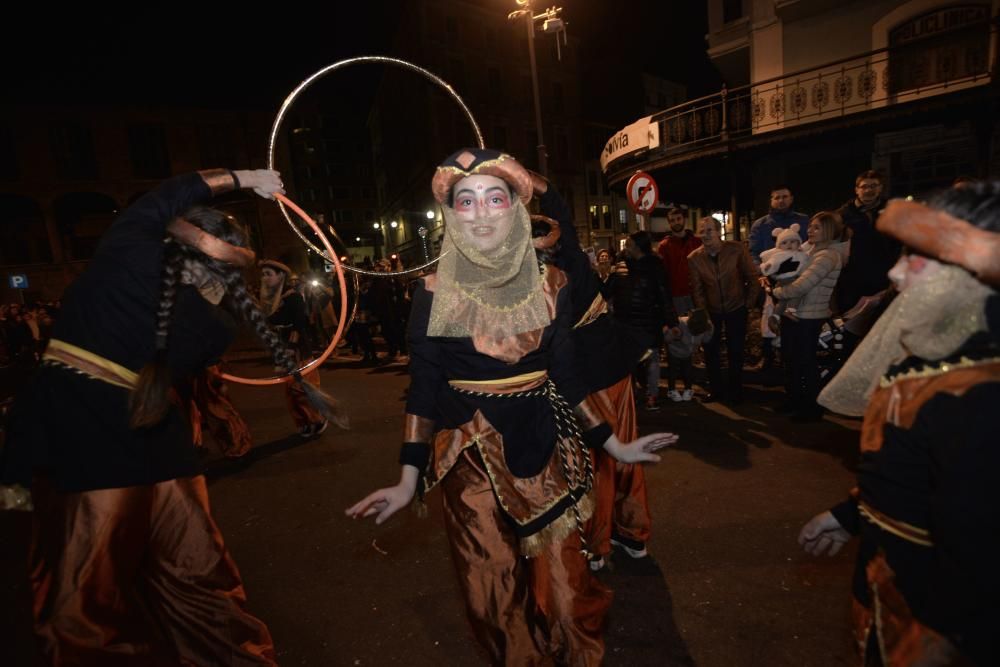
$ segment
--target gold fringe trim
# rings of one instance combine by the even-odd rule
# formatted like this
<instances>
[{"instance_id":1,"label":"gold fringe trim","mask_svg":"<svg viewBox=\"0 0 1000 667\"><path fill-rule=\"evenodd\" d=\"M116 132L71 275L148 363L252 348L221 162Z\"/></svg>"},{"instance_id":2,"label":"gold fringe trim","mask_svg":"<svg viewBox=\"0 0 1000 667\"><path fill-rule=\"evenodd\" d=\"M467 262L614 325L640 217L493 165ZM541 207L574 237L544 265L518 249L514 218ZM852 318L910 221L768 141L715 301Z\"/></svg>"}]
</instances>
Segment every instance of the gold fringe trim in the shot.
<instances>
[{"instance_id":1,"label":"gold fringe trim","mask_svg":"<svg viewBox=\"0 0 1000 667\"><path fill-rule=\"evenodd\" d=\"M520 539L520 551L523 556L530 557L537 557L550 545L562 540L572 533L577 530L576 519L571 505L565 509L562 515L535 534ZM584 522L591 517L594 507L593 491L589 491L577 503L581 518Z\"/></svg>"},{"instance_id":2,"label":"gold fringe trim","mask_svg":"<svg viewBox=\"0 0 1000 667\"><path fill-rule=\"evenodd\" d=\"M930 537L930 533L925 529L891 518L872 508L862 501L859 501L859 513L870 522L878 526L884 530L914 544L929 547L935 546Z\"/></svg>"},{"instance_id":3,"label":"gold fringe trim","mask_svg":"<svg viewBox=\"0 0 1000 667\"><path fill-rule=\"evenodd\" d=\"M547 378L547 371L542 370L506 378L502 378L491 380L449 380L449 384L453 386L460 385L488 386L520 384L539 380Z\"/></svg>"},{"instance_id":4,"label":"gold fringe trim","mask_svg":"<svg viewBox=\"0 0 1000 667\"><path fill-rule=\"evenodd\" d=\"M602 295L599 292L592 302L587 311L573 327L574 330L588 325L595 321L602 315L608 312L608 308L607 303Z\"/></svg>"},{"instance_id":5,"label":"gold fringe trim","mask_svg":"<svg viewBox=\"0 0 1000 667\"><path fill-rule=\"evenodd\" d=\"M884 375L880 380L880 388L887 388L900 381L938 376L954 371L969 368L985 365L1000 363L1000 357L996 357L974 360L963 356L958 362L930 365L914 369L888 377Z\"/></svg>"},{"instance_id":6,"label":"gold fringe trim","mask_svg":"<svg viewBox=\"0 0 1000 667\"><path fill-rule=\"evenodd\" d=\"M133 389L138 379L138 374L125 367L82 348L58 339L51 339L43 355L43 360L52 361L71 367L94 379L127 389Z\"/></svg>"},{"instance_id":7,"label":"gold fringe trim","mask_svg":"<svg viewBox=\"0 0 1000 667\"><path fill-rule=\"evenodd\" d=\"M19 485L5 486L7 485L0 485L0 510L33 511L33 506L32 497L30 491Z\"/></svg>"}]
</instances>

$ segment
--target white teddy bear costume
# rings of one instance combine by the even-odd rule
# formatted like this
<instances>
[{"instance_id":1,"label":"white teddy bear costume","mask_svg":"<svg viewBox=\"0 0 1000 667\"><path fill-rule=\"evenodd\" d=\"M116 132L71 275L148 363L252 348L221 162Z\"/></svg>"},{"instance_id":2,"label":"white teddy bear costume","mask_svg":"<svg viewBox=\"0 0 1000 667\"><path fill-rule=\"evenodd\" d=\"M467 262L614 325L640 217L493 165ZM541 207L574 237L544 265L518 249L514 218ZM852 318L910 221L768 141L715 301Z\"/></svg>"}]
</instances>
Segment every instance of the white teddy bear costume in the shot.
<instances>
[{"instance_id":1,"label":"white teddy bear costume","mask_svg":"<svg viewBox=\"0 0 1000 667\"><path fill-rule=\"evenodd\" d=\"M809 263L809 255L802 250L802 242L799 235L800 225L796 223L785 229L774 229L772 235L776 237L776 246L772 249L762 252L760 270L763 275L770 278L774 281L786 281L794 278L801 274Z\"/></svg>"}]
</instances>

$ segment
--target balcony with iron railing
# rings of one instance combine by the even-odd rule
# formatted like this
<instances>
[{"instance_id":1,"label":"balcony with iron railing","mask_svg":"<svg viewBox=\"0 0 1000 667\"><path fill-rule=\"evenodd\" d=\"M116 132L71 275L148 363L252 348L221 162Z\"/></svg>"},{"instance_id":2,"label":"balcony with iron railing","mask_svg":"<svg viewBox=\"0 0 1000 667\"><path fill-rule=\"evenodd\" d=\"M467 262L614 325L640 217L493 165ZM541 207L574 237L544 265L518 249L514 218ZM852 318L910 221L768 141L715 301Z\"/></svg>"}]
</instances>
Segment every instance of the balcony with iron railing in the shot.
<instances>
[{"instance_id":1,"label":"balcony with iron railing","mask_svg":"<svg viewBox=\"0 0 1000 667\"><path fill-rule=\"evenodd\" d=\"M953 40L939 39L905 47L883 48L734 88L723 87L720 91L664 110L648 117L650 144L620 154L605 164L605 172L612 183L623 180L638 166L674 164L718 152L737 149L748 140L765 134L898 106L990 84L995 81L997 69L997 24L995 19L984 26L976 41L957 43Z\"/></svg>"}]
</instances>

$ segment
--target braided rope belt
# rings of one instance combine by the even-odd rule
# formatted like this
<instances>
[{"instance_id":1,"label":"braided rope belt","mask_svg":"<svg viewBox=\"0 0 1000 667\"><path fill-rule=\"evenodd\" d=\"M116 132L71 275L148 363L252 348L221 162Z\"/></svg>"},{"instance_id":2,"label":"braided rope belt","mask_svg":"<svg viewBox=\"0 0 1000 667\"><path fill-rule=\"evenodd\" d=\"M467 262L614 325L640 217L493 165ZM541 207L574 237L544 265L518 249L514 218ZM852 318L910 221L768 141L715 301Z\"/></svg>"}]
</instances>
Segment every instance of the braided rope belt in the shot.
<instances>
[{"instance_id":1,"label":"braided rope belt","mask_svg":"<svg viewBox=\"0 0 1000 667\"><path fill-rule=\"evenodd\" d=\"M503 399L509 398L546 397L553 409L556 423L557 445L563 475L571 492L575 489L583 488L582 498L593 488L594 478L593 462L583 443L582 435L577 418L570 407L559 393L551 380L547 380L545 384L535 389L505 393L486 392L470 390L449 385L455 391L462 394L483 398ZM584 530L584 521L580 512L578 498L571 506L582 547L581 551L588 559L593 557ZM582 470L577 464L574 451L583 462Z\"/></svg>"}]
</instances>

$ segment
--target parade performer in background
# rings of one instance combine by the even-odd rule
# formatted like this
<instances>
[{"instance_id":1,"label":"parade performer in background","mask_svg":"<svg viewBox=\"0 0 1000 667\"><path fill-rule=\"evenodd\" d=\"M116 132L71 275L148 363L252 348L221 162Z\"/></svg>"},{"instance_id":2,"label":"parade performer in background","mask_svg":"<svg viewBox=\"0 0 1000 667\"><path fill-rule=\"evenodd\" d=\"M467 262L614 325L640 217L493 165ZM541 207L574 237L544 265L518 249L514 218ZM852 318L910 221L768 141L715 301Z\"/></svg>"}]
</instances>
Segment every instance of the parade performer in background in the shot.
<instances>
[{"instance_id":1,"label":"parade performer in background","mask_svg":"<svg viewBox=\"0 0 1000 667\"><path fill-rule=\"evenodd\" d=\"M555 221L560 234L553 256L553 263L569 277L572 331L578 376L585 385L593 403L621 441L630 442L638 436L632 381L632 371L648 351L641 335L631 335L631 330L613 321L601 292L602 282L580 244L570 208L554 188L540 175L532 173L534 194L538 195L541 213ZM592 557L591 568L596 571L603 568L613 544L634 558L647 556L646 545L650 536L651 525L644 471L641 465L620 462L599 447L591 450L595 468L596 505L587 532Z\"/></svg>"},{"instance_id":2,"label":"parade performer in background","mask_svg":"<svg viewBox=\"0 0 1000 667\"><path fill-rule=\"evenodd\" d=\"M852 535L861 535L853 589L853 618L858 646L864 665L997 665L1000 585L996 564L1000 541L1000 449L997 445L997 407L1000 401L1000 219L1000 181L963 184L931 198L927 204L891 201L877 221L877 228L910 248L888 274L900 292L841 370L820 395L820 403L838 413L863 417L858 485L845 502L813 518L803 528L798 540L810 554L837 553Z\"/></svg>"},{"instance_id":3,"label":"parade performer in background","mask_svg":"<svg viewBox=\"0 0 1000 667\"><path fill-rule=\"evenodd\" d=\"M299 366L311 353L307 332L309 327L308 317L304 300L300 293L290 285L292 272L288 266L276 260L267 259L260 262L261 280L259 303L262 311L267 317L267 322L280 333L287 347L292 350ZM303 376L303 383L286 383L285 388L287 405L301 437L310 438L323 434L330 422L310 401L304 389L305 383L320 388L320 371L316 368Z\"/></svg>"},{"instance_id":4,"label":"parade performer in background","mask_svg":"<svg viewBox=\"0 0 1000 667\"><path fill-rule=\"evenodd\" d=\"M210 512L205 481L192 440L190 419L181 407L191 404L191 378L218 360L236 333L230 309L252 325L284 372L295 371L293 356L266 322L246 288L241 271L256 261L242 226L224 212L201 205L215 196L247 187L266 199L283 190L277 172L213 170L173 177L137 200L110 226L84 273L70 286L39 372L15 401L0 474L3 507L34 508L31 577L34 595L35 629L46 664L178 664L221 665L274 664L273 642L265 625L244 610L245 596L240 576ZM324 395L311 392L319 405Z\"/></svg>"},{"instance_id":5,"label":"parade performer in background","mask_svg":"<svg viewBox=\"0 0 1000 667\"><path fill-rule=\"evenodd\" d=\"M400 484L376 491L346 511L349 516L374 516L380 524L428 488L441 485L445 521L457 573L475 635L494 664L521 665L551 664L598 665L604 653L602 626L610 595L587 568L583 525L592 510L590 457L583 446L602 447L623 462L657 461L653 451L676 440L676 435L655 434L622 444L587 399L586 384L578 380L570 330L572 305L564 271L539 264L534 251L526 204L532 197L532 177L511 156L487 149L463 149L447 159L435 173L431 188L445 215L445 236L438 272L425 278L414 294L409 330L411 384L409 388Z\"/></svg>"}]
</instances>

